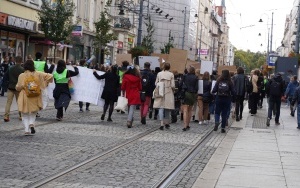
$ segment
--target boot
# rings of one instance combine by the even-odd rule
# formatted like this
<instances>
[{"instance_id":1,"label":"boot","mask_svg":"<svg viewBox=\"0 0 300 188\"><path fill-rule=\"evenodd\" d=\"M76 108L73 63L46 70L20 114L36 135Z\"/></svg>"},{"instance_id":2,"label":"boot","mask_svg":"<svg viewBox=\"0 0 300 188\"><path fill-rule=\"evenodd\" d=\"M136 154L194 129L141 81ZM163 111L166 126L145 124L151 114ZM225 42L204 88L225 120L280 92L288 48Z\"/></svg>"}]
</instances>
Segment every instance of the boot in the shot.
<instances>
[{"instance_id":1,"label":"boot","mask_svg":"<svg viewBox=\"0 0 300 188\"><path fill-rule=\"evenodd\" d=\"M130 128L132 127L132 121L127 121L127 127Z\"/></svg>"},{"instance_id":2,"label":"boot","mask_svg":"<svg viewBox=\"0 0 300 188\"><path fill-rule=\"evenodd\" d=\"M216 122L215 124L214 131L217 131L218 130L219 122Z\"/></svg>"},{"instance_id":3,"label":"boot","mask_svg":"<svg viewBox=\"0 0 300 188\"><path fill-rule=\"evenodd\" d=\"M142 117L141 120L141 122L144 126L146 123L146 117Z\"/></svg>"}]
</instances>

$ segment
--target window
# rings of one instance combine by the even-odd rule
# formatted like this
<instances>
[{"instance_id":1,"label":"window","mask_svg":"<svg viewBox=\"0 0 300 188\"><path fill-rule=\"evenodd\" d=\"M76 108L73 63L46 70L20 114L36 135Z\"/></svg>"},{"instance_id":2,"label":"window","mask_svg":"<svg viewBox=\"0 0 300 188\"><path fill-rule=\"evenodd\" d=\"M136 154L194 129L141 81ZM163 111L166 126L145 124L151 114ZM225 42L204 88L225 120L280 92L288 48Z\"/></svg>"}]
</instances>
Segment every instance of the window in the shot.
<instances>
[{"instance_id":1,"label":"window","mask_svg":"<svg viewBox=\"0 0 300 188\"><path fill-rule=\"evenodd\" d=\"M88 1L90 0L84 0L84 19L87 20L89 19L88 15L89 17L89 2Z\"/></svg>"},{"instance_id":2,"label":"window","mask_svg":"<svg viewBox=\"0 0 300 188\"><path fill-rule=\"evenodd\" d=\"M30 3L37 5L39 4L39 0L30 0Z\"/></svg>"}]
</instances>

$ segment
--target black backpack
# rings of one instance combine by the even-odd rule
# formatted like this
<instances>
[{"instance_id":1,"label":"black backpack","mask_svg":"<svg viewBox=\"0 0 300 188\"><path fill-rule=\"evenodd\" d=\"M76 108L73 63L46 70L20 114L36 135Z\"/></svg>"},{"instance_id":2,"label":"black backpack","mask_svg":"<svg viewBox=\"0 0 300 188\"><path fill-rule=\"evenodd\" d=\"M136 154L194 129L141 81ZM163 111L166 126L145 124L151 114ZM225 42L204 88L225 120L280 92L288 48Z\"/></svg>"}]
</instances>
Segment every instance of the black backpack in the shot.
<instances>
[{"instance_id":1,"label":"black backpack","mask_svg":"<svg viewBox=\"0 0 300 188\"><path fill-rule=\"evenodd\" d=\"M148 73L143 73L142 76L141 80L142 84L142 91L148 91L150 88L150 78Z\"/></svg>"},{"instance_id":2,"label":"black backpack","mask_svg":"<svg viewBox=\"0 0 300 188\"><path fill-rule=\"evenodd\" d=\"M229 83L224 81L220 81L218 85L218 96L230 96L230 88Z\"/></svg>"},{"instance_id":3,"label":"black backpack","mask_svg":"<svg viewBox=\"0 0 300 188\"><path fill-rule=\"evenodd\" d=\"M276 80L272 80L270 86L270 95L277 96L281 96L281 83L279 82L274 81Z\"/></svg>"},{"instance_id":4,"label":"black backpack","mask_svg":"<svg viewBox=\"0 0 300 188\"><path fill-rule=\"evenodd\" d=\"M246 92L247 90L247 93L252 93L253 91L252 77L251 76L249 83L248 81L246 88L247 88Z\"/></svg>"}]
</instances>

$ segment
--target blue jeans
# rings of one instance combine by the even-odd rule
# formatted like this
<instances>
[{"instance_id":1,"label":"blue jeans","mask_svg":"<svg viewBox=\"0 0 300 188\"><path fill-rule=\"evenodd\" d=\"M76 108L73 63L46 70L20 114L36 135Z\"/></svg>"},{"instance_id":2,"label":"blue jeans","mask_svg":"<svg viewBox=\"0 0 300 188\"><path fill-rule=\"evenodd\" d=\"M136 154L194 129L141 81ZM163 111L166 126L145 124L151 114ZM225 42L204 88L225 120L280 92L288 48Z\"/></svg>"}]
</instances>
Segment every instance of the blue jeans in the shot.
<instances>
[{"instance_id":1,"label":"blue jeans","mask_svg":"<svg viewBox=\"0 0 300 188\"><path fill-rule=\"evenodd\" d=\"M230 97L218 97L216 98L215 113L215 123L219 123L220 121L220 116L222 116L222 122L221 127L224 128L225 128L228 117L228 113L230 113L230 109L231 101Z\"/></svg>"},{"instance_id":2,"label":"blue jeans","mask_svg":"<svg viewBox=\"0 0 300 188\"><path fill-rule=\"evenodd\" d=\"M297 106L297 118L298 128L300 128L300 102Z\"/></svg>"}]
</instances>

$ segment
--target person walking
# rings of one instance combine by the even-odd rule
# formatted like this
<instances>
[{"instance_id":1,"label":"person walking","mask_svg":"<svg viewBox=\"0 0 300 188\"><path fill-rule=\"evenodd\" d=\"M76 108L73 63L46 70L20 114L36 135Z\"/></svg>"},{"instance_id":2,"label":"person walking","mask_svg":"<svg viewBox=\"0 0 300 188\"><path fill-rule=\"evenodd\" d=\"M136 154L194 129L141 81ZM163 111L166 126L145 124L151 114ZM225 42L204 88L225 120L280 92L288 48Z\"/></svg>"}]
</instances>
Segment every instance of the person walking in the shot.
<instances>
[{"instance_id":1,"label":"person walking","mask_svg":"<svg viewBox=\"0 0 300 188\"><path fill-rule=\"evenodd\" d=\"M291 103L290 105L294 107L294 105L297 109L297 129L300 129L300 86L298 86L295 90L295 91L292 98Z\"/></svg>"},{"instance_id":2,"label":"person walking","mask_svg":"<svg viewBox=\"0 0 300 188\"><path fill-rule=\"evenodd\" d=\"M70 93L68 84L69 78L75 76L79 74L78 68L74 65L73 64L74 70L74 71L69 70L66 68L66 64L64 60L59 60L57 64L57 66L56 70L53 74L53 75L55 82L55 87L53 91L54 103L54 105L57 110L56 120L58 121L62 121L63 117L63 108L67 109L68 106L71 99L71 95Z\"/></svg>"},{"instance_id":3,"label":"person walking","mask_svg":"<svg viewBox=\"0 0 300 188\"><path fill-rule=\"evenodd\" d=\"M10 57L6 56L0 66L0 73L2 77L2 81L0 86L1 90L1 91L0 95L3 96L4 96L4 94L7 90L7 82L4 80L3 79L4 74L6 73L9 67L9 58Z\"/></svg>"},{"instance_id":4,"label":"person walking","mask_svg":"<svg viewBox=\"0 0 300 188\"><path fill-rule=\"evenodd\" d=\"M170 70L170 63L164 63L163 71L162 71L157 74L156 82L155 80L156 86L160 85L162 86L163 84L163 88L161 88L162 93L163 91L163 96L161 97L155 97L153 107L159 109L160 130L164 130L165 126L168 130L170 127L170 114L171 110L175 109L174 98L174 92L175 88L174 75Z\"/></svg>"},{"instance_id":5,"label":"person walking","mask_svg":"<svg viewBox=\"0 0 300 188\"><path fill-rule=\"evenodd\" d=\"M5 81L9 81L8 82L7 101L8 102L6 102L4 118L4 122L9 122L10 120L10 116L9 118L11 105L14 97L16 98L16 101L18 101L18 97L20 92L16 90L16 83L17 85L19 75L24 72L24 68L20 65L24 62L22 62L22 58L21 56L17 56L16 59L16 64L8 69L9 70L5 73L4 78ZM19 112L19 119L22 120L21 112Z\"/></svg>"},{"instance_id":6,"label":"person walking","mask_svg":"<svg viewBox=\"0 0 300 188\"><path fill-rule=\"evenodd\" d=\"M255 70L253 73L252 78L251 76L250 83L251 81L253 88L251 93L250 91L249 97L250 103L249 101L250 109L251 116L255 115L257 112L258 105L259 99L259 89L257 84L258 82L258 77L260 73L259 70Z\"/></svg>"},{"instance_id":7,"label":"person walking","mask_svg":"<svg viewBox=\"0 0 300 188\"><path fill-rule=\"evenodd\" d=\"M38 52L35 54L36 60L35 58L34 64L35 70L42 72L48 73L52 73L54 69L55 65L54 64L54 60L49 69L47 64L46 61L42 60L42 53Z\"/></svg>"},{"instance_id":8,"label":"person walking","mask_svg":"<svg viewBox=\"0 0 300 188\"><path fill-rule=\"evenodd\" d=\"M274 78L269 81L266 88L267 97L269 98L268 115L267 121L265 125L270 126L270 121L272 118L272 111L274 110L274 106L276 110L275 119L275 125L280 125L279 119L280 115L281 99L284 93L284 82L280 73L277 73L274 77Z\"/></svg>"},{"instance_id":9,"label":"person walking","mask_svg":"<svg viewBox=\"0 0 300 188\"><path fill-rule=\"evenodd\" d=\"M242 67L238 67L237 69L237 73L238 74L234 75L233 80L234 89L236 93L235 98L235 115L236 121L240 121L242 118L243 111L244 107L244 101L246 93L246 88L249 83L248 77L244 75L244 70Z\"/></svg>"},{"instance_id":10,"label":"person walking","mask_svg":"<svg viewBox=\"0 0 300 188\"><path fill-rule=\"evenodd\" d=\"M140 91L142 90L141 77L139 71L132 65L131 65L127 67L127 71L124 73L122 81L121 90L121 95L125 96L128 100L128 108L129 108L127 120L127 127L130 128L132 127L134 115L134 112L136 108L136 105L140 105L141 104L140 95Z\"/></svg>"},{"instance_id":11,"label":"person walking","mask_svg":"<svg viewBox=\"0 0 300 188\"><path fill-rule=\"evenodd\" d=\"M145 70L141 71L142 91L141 96L144 96L141 99L140 111L141 121L142 124L146 124L146 119L151 102L152 95L155 88L155 77L153 73L151 72L150 65L152 65L148 62L145 62L144 65L144 69Z\"/></svg>"},{"instance_id":12,"label":"person walking","mask_svg":"<svg viewBox=\"0 0 300 188\"><path fill-rule=\"evenodd\" d=\"M101 79L105 79L105 83L103 91L101 97L105 102L103 110L103 114L101 116L101 120L104 120L105 118L106 113L109 107L109 111L107 121L111 122L112 121L111 117L113 112L114 106L114 102L117 102L118 96L118 91L120 87L120 78L117 72L118 70L118 65L113 65L112 67L111 65L110 71L109 71L102 75L98 75L95 69L93 71L94 76L98 79L101 80Z\"/></svg>"},{"instance_id":13,"label":"person walking","mask_svg":"<svg viewBox=\"0 0 300 188\"><path fill-rule=\"evenodd\" d=\"M199 125L203 124L201 123L208 124L209 107L210 101L211 103L213 99L213 95L211 94L212 82L210 81L210 77L209 72L205 71L202 78L203 82L203 94L198 94L198 98L199 118Z\"/></svg>"},{"instance_id":14,"label":"person walking","mask_svg":"<svg viewBox=\"0 0 300 188\"><path fill-rule=\"evenodd\" d=\"M288 85L285 92L285 97L290 103L292 100L297 87L299 86L299 84L297 80L297 76L295 75L291 77L291 81ZM290 115L294 117L295 110L296 110L294 106L292 105L290 105L290 111L291 111Z\"/></svg>"},{"instance_id":15,"label":"person walking","mask_svg":"<svg viewBox=\"0 0 300 188\"><path fill-rule=\"evenodd\" d=\"M154 102L154 98L152 97L150 105L149 115L149 119L152 119L152 115L154 120L157 120L158 110L159 109L154 109L153 106ZM156 80L157 76L158 73L161 72L161 68L159 67L155 67L154 74L154 80Z\"/></svg>"},{"instance_id":16,"label":"person walking","mask_svg":"<svg viewBox=\"0 0 300 188\"><path fill-rule=\"evenodd\" d=\"M27 60L24 65L24 71L26 72L19 74L18 81L15 87L16 91L20 92L18 98L18 109L22 114L22 121L25 128L25 135L35 134L36 131L34 127L36 117L36 113L43 108L41 89L45 89L47 85L53 81L53 76L47 73L36 71L35 72L34 63L32 60ZM29 85L38 93L33 96L29 94ZM31 82L28 81L31 80Z\"/></svg>"},{"instance_id":17,"label":"person walking","mask_svg":"<svg viewBox=\"0 0 300 188\"><path fill-rule=\"evenodd\" d=\"M86 60L85 59L81 59L79 63L79 66L84 67L86 63ZM80 107L79 112L83 112L83 101L79 101L79 109ZM90 103L86 102L86 111L91 111L89 109Z\"/></svg>"},{"instance_id":18,"label":"person walking","mask_svg":"<svg viewBox=\"0 0 300 188\"><path fill-rule=\"evenodd\" d=\"M220 120L220 115L222 116L221 131L221 133L226 133L225 129L226 123L228 120L228 113L230 110L230 105L233 97L234 98L235 97L235 93L233 84L231 80L230 74L228 70L222 70L222 75L218 78L216 83L212 91L213 94L216 93L216 99L215 120L215 124L214 131L217 131L218 129L219 124Z\"/></svg>"}]
</instances>

